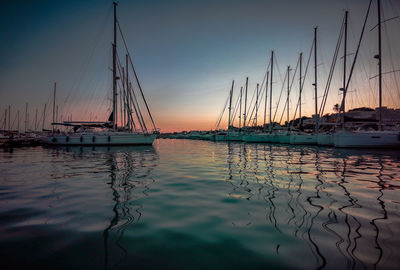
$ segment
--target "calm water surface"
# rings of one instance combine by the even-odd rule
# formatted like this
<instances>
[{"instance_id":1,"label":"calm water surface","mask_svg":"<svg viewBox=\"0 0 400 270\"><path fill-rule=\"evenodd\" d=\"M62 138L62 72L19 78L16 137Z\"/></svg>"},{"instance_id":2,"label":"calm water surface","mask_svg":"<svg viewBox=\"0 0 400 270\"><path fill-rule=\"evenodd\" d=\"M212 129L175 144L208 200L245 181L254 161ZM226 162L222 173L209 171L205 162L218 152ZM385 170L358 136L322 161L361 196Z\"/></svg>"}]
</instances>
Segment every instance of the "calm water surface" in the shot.
<instances>
[{"instance_id":1,"label":"calm water surface","mask_svg":"<svg viewBox=\"0 0 400 270\"><path fill-rule=\"evenodd\" d=\"M342 150L326 148L179 140L158 140L153 147L105 148L27 148L0 152L0 269L400 269L400 151Z\"/></svg>"}]
</instances>

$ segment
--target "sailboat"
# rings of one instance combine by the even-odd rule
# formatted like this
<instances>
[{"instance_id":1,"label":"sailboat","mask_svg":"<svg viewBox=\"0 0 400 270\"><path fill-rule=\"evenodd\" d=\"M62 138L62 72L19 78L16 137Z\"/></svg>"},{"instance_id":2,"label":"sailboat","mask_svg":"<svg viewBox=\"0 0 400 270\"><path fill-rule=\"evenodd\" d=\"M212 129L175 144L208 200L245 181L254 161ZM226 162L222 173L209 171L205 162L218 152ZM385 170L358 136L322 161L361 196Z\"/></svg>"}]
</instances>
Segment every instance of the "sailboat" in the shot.
<instances>
[{"instance_id":1,"label":"sailboat","mask_svg":"<svg viewBox=\"0 0 400 270\"><path fill-rule=\"evenodd\" d=\"M271 64L270 68L271 70L269 74L267 70L267 74L266 78L267 78L265 93L267 94L267 88L269 76L270 76L270 96L269 103L270 101L269 112L269 131L266 131L266 118L267 100L267 96L266 97L265 95L264 118L264 127L263 125L264 130L260 132L249 132L245 133L242 137L242 140L247 143L269 143L278 142L278 137L273 133L272 112L272 87L273 71L273 67L274 51L271 51L270 66ZM245 120L246 119L246 115L244 115ZM246 113L246 108L245 111Z\"/></svg>"},{"instance_id":2,"label":"sailboat","mask_svg":"<svg viewBox=\"0 0 400 270\"><path fill-rule=\"evenodd\" d=\"M290 66L288 66L287 69L287 99L286 103L287 115L287 129L280 132L277 132L278 142L282 144L289 144L290 142L290 128L289 109L290 101L289 103L290 87Z\"/></svg>"},{"instance_id":3,"label":"sailboat","mask_svg":"<svg viewBox=\"0 0 400 270\"><path fill-rule=\"evenodd\" d=\"M234 81L232 81L232 85L229 94L228 101L229 99L228 116L228 129L226 130L218 131L213 135L212 139L216 141L242 141L242 136L241 132L236 130L233 125L234 120L233 122L232 109L232 102L234 86ZM217 122L216 128L217 126L217 129L220 123L220 122L225 110L225 106L224 108ZM247 86L247 81L246 84Z\"/></svg>"},{"instance_id":4,"label":"sailboat","mask_svg":"<svg viewBox=\"0 0 400 270\"><path fill-rule=\"evenodd\" d=\"M315 100L315 113L312 117L314 121L314 133L308 133L300 131L290 133L290 141L289 139L290 144L299 145L303 145L316 144L317 142L317 138L318 124L319 116L317 110L318 99L317 96L317 27L315 27L314 30L314 72L314 84L313 82L315 95L314 94ZM301 94L303 85L300 85L300 101L299 106L301 106ZM300 73L300 79L301 77L301 71ZM301 120L301 116L300 114L300 118Z\"/></svg>"},{"instance_id":5,"label":"sailboat","mask_svg":"<svg viewBox=\"0 0 400 270\"><path fill-rule=\"evenodd\" d=\"M74 145L87 146L104 145L108 146L119 145L152 145L159 133L156 127L147 102L145 98L123 36L116 15L117 3L113 1L114 13L114 25L112 50L113 58L112 76L113 78L112 96L113 94L112 111L107 121L102 122L84 121L65 121L61 123L56 123L53 115L53 133L44 139L44 143L50 145ZM119 61L117 53L117 28L122 38L124 47L126 51L126 65L124 69ZM147 128L144 115L141 111L141 107L145 107L148 117L151 121L152 129L151 133ZM62 134L56 131L54 126L63 126L72 128L71 132ZM133 73L136 87L136 94L129 78L129 65ZM118 107L118 100L117 95L120 95L120 107ZM55 91L54 93L54 104L55 102Z\"/></svg>"},{"instance_id":6,"label":"sailboat","mask_svg":"<svg viewBox=\"0 0 400 270\"><path fill-rule=\"evenodd\" d=\"M346 130L344 125L345 99L354 66L356 61L366 24L372 1L370 0L363 28L361 34L358 46L345 89L344 89L341 109L343 120L343 129L333 134L334 147L366 147L370 148L393 147L400 147L400 131L385 130L382 119L382 53L381 30L381 1L377 0L378 18L378 53L375 57L378 61L379 75L378 73L379 85L379 107L378 111L379 117L378 130L367 131L365 130Z\"/></svg>"},{"instance_id":7,"label":"sailboat","mask_svg":"<svg viewBox=\"0 0 400 270\"><path fill-rule=\"evenodd\" d=\"M338 90L344 91L346 84L347 50L347 40L348 18L348 11L345 11L344 17L339 35L339 36L334 54L332 63L325 90L321 104L320 111L320 116L323 120L323 113L328 96L328 92L338 56L341 44L343 47L343 87ZM330 130L323 132L318 132L317 137L317 144L321 146L334 146L332 128ZM320 126L324 125L326 126L330 125L332 127L332 123L327 123L321 122ZM337 123L334 123L333 126L337 127Z\"/></svg>"}]
</instances>

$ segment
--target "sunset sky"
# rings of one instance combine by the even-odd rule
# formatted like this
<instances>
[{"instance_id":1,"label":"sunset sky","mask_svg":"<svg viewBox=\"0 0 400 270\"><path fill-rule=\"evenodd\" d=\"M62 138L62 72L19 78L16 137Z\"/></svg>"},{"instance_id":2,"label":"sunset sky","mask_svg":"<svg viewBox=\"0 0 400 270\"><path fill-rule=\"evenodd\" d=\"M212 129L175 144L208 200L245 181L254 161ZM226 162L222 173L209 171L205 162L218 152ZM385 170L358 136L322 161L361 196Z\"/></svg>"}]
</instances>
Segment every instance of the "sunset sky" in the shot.
<instances>
[{"instance_id":1,"label":"sunset sky","mask_svg":"<svg viewBox=\"0 0 400 270\"><path fill-rule=\"evenodd\" d=\"M248 75L250 100L256 85L262 82L269 60L271 50L275 50L277 62L275 69L273 102L275 107L282 87L282 80L289 64L294 70L300 51L304 56L302 63L306 63L313 37L313 28L318 25L318 87L321 100L345 9L349 11L348 71L352 61L369 1L353 0L258 1L254 0L240 1L232 0L210 1L165 1L157 0L137 1L119 0L118 5L118 18L125 35L137 72L157 125L164 132L197 129L212 129L226 101L231 84L235 79L234 102ZM72 116L73 120L106 120L110 112L112 77L110 69L112 65L111 49L112 35L112 0L73 1L39 1L10 1L3 3L0 12L0 86L0 123L4 122L4 111L11 105L12 121L19 109L22 118L25 112L25 102L29 103L30 122L32 127L37 108L40 118L47 103L46 126L50 124L53 84L57 82L57 103L59 107L59 119ZM377 74L377 63L373 56L377 51L376 15L376 2L374 0L359 60L349 92L347 108L362 106L377 107L377 80L371 78ZM383 25L383 73L400 69L399 35L400 19L396 17ZM395 72L384 75L384 106L400 108L400 93L397 82L400 73ZM338 92L342 79L342 59L338 60L325 112L333 112L332 107L342 99ZM314 102L312 88L313 74L311 69L306 78L303 100L303 114L312 115ZM395 0L382 0L384 20L400 15L400 2ZM298 82L296 77L290 106L292 116L297 100ZM262 109L259 122L264 118Z\"/></svg>"}]
</instances>

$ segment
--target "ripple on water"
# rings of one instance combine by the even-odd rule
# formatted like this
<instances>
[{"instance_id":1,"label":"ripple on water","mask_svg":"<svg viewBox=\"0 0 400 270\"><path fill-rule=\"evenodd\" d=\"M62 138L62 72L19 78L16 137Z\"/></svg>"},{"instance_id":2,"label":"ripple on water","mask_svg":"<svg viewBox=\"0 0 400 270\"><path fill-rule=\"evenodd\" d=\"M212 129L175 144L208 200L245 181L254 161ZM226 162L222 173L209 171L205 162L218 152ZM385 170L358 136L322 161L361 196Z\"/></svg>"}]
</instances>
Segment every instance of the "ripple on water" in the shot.
<instances>
[{"instance_id":1,"label":"ripple on water","mask_svg":"<svg viewBox=\"0 0 400 270\"><path fill-rule=\"evenodd\" d=\"M28 148L0 153L0 245L2 264L11 269L31 268L52 269L123 269L135 267L141 269L354 269L397 269L400 264L400 230L400 165L400 153L395 151L355 150L278 145L179 140L159 140L153 147L99 148Z\"/></svg>"}]
</instances>

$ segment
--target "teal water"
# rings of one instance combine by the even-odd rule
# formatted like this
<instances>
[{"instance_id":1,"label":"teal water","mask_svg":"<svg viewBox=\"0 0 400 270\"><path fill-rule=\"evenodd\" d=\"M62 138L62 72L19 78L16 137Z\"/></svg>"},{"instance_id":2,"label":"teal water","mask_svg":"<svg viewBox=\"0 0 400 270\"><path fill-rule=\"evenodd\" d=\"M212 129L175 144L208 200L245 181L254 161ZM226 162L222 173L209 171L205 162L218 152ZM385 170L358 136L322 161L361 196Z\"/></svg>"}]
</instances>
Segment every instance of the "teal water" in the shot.
<instances>
[{"instance_id":1,"label":"teal water","mask_svg":"<svg viewBox=\"0 0 400 270\"><path fill-rule=\"evenodd\" d=\"M151 147L107 148L25 148L0 152L0 269L400 269L400 152L385 150L344 150L327 148L180 140L159 140Z\"/></svg>"}]
</instances>

